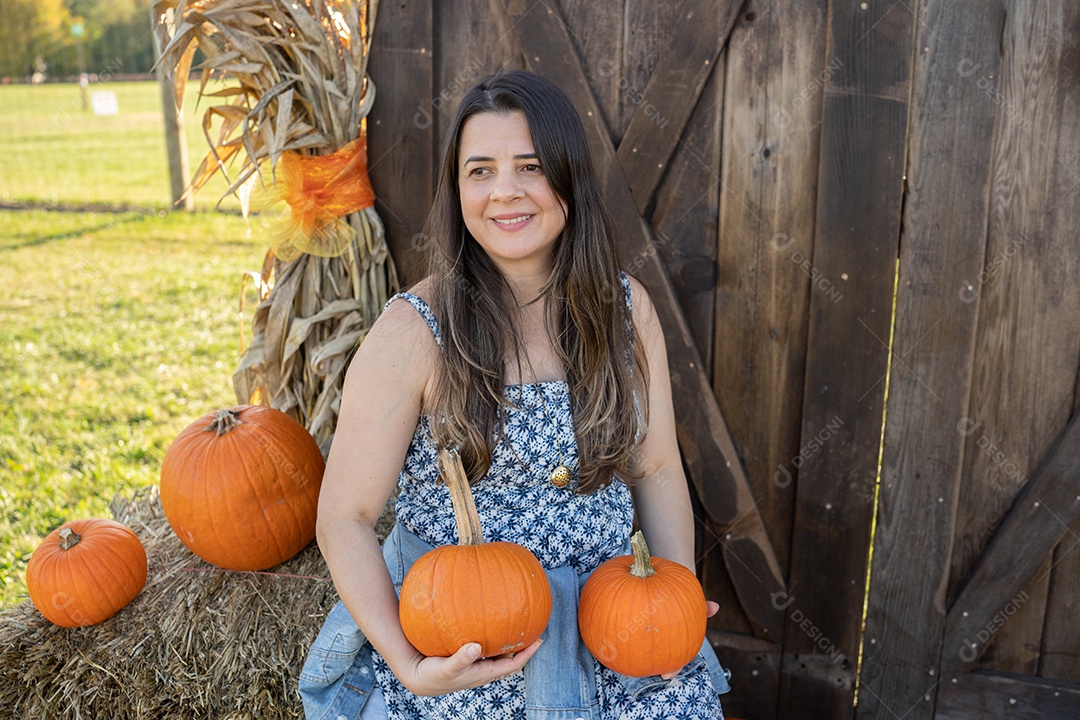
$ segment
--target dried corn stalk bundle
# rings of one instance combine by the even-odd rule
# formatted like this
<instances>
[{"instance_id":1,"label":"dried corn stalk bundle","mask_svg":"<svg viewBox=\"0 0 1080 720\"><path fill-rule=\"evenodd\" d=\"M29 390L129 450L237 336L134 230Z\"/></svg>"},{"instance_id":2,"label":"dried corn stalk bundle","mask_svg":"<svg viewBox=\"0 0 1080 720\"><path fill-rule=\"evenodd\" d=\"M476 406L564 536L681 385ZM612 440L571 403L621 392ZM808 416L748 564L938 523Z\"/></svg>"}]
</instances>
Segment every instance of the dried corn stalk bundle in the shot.
<instances>
[{"instance_id":1,"label":"dried corn stalk bundle","mask_svg":"<svg viewBox=\"0 0 1080 720\"><path fill-rule=\"evenodd\" d=\"M250 208L259 209L259 229L271 247L260 273L250 273L261 298L253 322L254 336L233 377L238 401L270 405L291 415L307 427L326 453L334 432L346 359L366 333L398 282L367 176L367 155L363 121L374 102L374 86L365 72L377 2L308 0L163 0L155 3L155 29L163 49L160 62L174 83L180 107L191 69L201 70L200 96L216 102L203 113L203 129L211 149L192 179L188 192L196 192L216 171L225 174L247 217ZM211 76L233 80L225 89L206 92ZM205 61L192 69L196 48L202 51Z\"/></svg>"}]
</instances>

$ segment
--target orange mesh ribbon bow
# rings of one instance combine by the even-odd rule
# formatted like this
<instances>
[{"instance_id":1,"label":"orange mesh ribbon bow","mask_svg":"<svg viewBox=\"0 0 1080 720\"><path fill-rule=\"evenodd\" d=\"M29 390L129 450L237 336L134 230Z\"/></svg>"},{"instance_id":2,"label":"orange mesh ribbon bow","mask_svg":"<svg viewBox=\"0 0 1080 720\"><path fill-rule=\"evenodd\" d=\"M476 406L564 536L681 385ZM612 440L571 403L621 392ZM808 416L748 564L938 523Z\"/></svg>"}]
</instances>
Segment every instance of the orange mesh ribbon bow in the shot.
<instances>
[{"instance_id":1,"label":"orange mesh ribbon bow","mask_svg":"<svg viewBox=\"0 0 1080 720\"><path fill-rule=\"evenodd\" d=\"M313 255L332 257L343 254L356 234L345 218L350 214L374 205L374 194L367 173L366 135L362 135L330 155L312 156L287 151L281 155L276 168L275 194L288 205L282 216L271 230L271 245L276 255L285 262L305 252Z\"/></svg>"}]
</instances>

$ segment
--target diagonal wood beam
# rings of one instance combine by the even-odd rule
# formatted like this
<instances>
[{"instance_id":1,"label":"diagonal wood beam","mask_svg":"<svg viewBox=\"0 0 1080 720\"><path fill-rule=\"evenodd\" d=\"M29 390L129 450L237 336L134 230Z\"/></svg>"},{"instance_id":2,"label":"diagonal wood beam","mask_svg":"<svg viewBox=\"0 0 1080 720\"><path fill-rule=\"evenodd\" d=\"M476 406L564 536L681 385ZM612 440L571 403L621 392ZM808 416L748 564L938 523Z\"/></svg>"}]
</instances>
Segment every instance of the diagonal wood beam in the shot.
<instances>
[{"instance_id":1,"label":"diagonal wood beam","mask_svg":"<svg viewBox=\"0 0 1080 720\"><path fill-rule=\"evenodd\" d=\"M1071 525L1080 515L1080 411L1073 417L1041 463L1035 474L1020 491L1011 509L990 541L977 567L947 615L941 664L951 669L968 669L974 666L996 632L1027 598L1023 593L1055 546L1065 538ZM1072 537L1068 551L1080 552L1080 541ZM972 433L976 427L961 427L962 432Z\"/></svg>"},{"instance_id":2,"label":"diagonal wood beam","mask_svg":"<svg viewBox=\"0 0 1080 720\"><path fill-rule=\"evenodd\" d=\"M686 0L676 24L679 29L686 28L686 32L672 32L667 48L659 58L653 73L618 147L617 158L627 180L639 214L644 214L676 148L699 97L735 24L743 0ZM625 88L630 97L637 101L639 89Z\"/></svg>"},{"instance_id":3,"label":"diagonal wood beam","mask_svg":"<svg viewBox=\"0 0 1080 720\"><path fill-rule=\"evenodd\" d=\"M974 718L1007 717L1011 720L1042 720L1046 718L1073 719L1080 718L1077 710L1080 706L1080 685L1049 678L979 669L974 672L942 677L934 720L970 720Z\"/></svg>"},{"instance_id":4,"label":"diagonal wood beam","mask_svg":"<svg viewBox=\"0 0 1080 720\"><path fill-rule=\"evenodd\" d=\"M648 227L638 211L599 108L580 63L568 29L557 9L544 2L505 0L509 22L516 30L529 68L558 83L578 109L589 138L594 166L615 225L614 234L621 244L623 264L637 275L649 290L666 335L679 442L690 477L710 518L725 528L719 543L741 604L757 636L778 640L783 633L783 609L770 599L785 592L785 582L762 519L694 341Z\"/></svg>"}]
</instances>

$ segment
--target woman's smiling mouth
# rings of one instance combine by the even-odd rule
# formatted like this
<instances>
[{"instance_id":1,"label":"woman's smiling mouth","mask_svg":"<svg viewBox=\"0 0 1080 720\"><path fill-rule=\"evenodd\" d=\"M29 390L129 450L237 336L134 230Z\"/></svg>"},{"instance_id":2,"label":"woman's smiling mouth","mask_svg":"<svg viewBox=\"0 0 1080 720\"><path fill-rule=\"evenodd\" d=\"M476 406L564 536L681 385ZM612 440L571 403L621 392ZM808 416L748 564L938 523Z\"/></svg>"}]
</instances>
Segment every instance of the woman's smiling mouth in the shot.
<instances>
[{"instance_id":1,"label":"woman's smiling mouth","mask_svg":"<svg viewBox=\"0 0 1080 720\"><path fill-rule=\"evenodd\" d=\"M519 215L499 218L491 218L496 225L501 229L508 230L516 230L525 226L535 215L533 214L523 214Z\"/></svg>"}]
</instances>

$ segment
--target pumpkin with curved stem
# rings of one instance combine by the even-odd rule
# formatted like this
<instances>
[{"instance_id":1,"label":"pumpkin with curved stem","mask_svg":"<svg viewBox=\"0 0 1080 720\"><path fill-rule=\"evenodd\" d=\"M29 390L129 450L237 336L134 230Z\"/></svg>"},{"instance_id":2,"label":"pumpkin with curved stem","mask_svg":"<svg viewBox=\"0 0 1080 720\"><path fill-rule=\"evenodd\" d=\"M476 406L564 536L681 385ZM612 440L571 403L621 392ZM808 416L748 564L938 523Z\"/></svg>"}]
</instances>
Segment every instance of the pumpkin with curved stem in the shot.
<instances>
[{"instance_id":1,"label":"pumpkin with curved stem","mask_svg":"<svg viewBox=\"0 0 1080 720\"><path fill-rule=\"evenodd\" d=\"M231 570L264 570L292 558L314 539L318 497L325 465L319 446L305 428L283 412L264 406L236 406L205 415L182 431L166 452L161 471L160 494L163 510L174 532L189 549L207 562Z\"/></svg>"},{"instance_id":2,"label":"pumpkin with curved stem","mask_svg":"<svg viewBox=\"0 0 1080 720\"><path fill-rule=\"evenodd\" d=\"M586 646L603 665L625 675L639 677L675 672L692 660L702 648L708 614L706 599L696 575L681 564L661 558L651 558L643 536L639 530L631 539L633 554L610 559L594 570L582 590L578 610L579 631Z\"/></svg>"},{"instance_id":3,"label":"pumpkin with curved stem","mask_svg":"<svg viewBox=\"0 0 1080 720\"><path fill-rule=\"evenodd\" d=\"M527 548L512 542L484 542L479 519L464 470L457 452L440 451L444 477L449 487L459 534L459 544L439 547L424 554L411 567L402 584L399 606L399 618L406 637L419 652L428 657L448 657L469 642L480 643L482 658L523 650L540 637L547 625L552 607L551 591L542 565Z\"/></svg>"},{"instance_id":4,"label":"pumpkin with curved stem","mask_svg":"<svg viewBox=\"0 0 1080 720\"><path fill-rule=\"evenodd\" d=\"M83 519L68 522L51 532L33 553L26 569L26 581L30 597L35 607L49 620L58 626L73 628L96 624L108 619L133 600L145 586L147 575L147 559L144 547L136 535L124 525L108 519Z\"/></svg>"}]
</instances>

